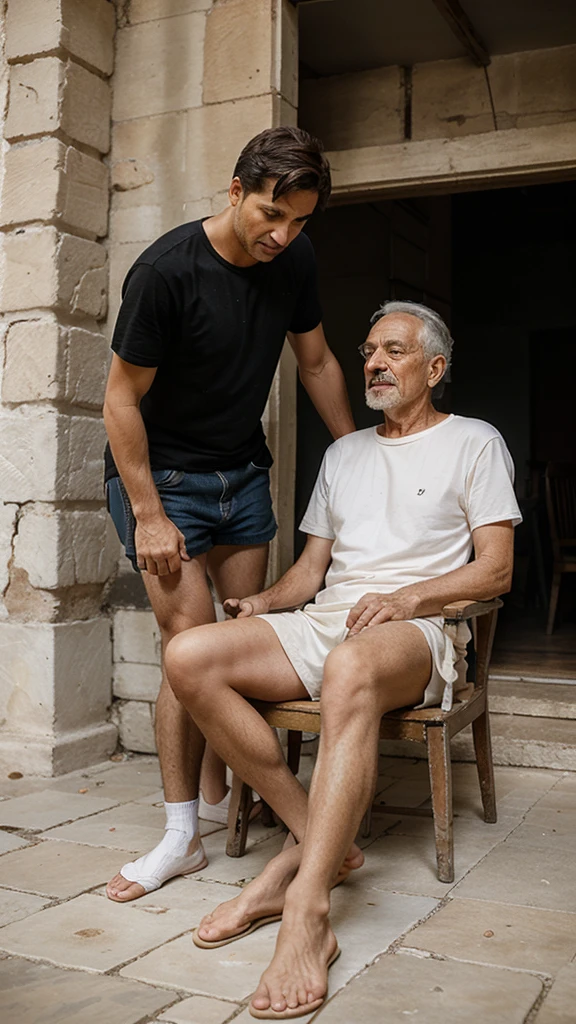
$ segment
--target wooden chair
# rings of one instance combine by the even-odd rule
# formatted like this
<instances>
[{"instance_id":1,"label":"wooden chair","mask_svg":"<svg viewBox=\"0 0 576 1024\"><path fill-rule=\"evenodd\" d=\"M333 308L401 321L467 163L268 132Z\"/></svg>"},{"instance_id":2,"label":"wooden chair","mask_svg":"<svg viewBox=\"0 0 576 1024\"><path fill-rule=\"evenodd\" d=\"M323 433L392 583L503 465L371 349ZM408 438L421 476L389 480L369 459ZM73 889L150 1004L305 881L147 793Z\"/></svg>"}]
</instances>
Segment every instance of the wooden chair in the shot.
<instances>
[{"instance_id":1,"label":"wooden chair","mask_svg":"<svg viewBox=\"0 0 576 1024\"><path fill-rule=\"evenodd\" d=\"M553 572L546 634L552 635L557 608L562 573L576 572L576 466L572 464L556 463L549 463L546 469L545 478L547 507L553 553Z\"/></svg>"},{"instance_id":2,"label":"wooden chair","mask_svg":"<svg viewBox=\"0 0 576 1024\"><path fill-rule=\"evenodd\" d=\"M432 803L432 810L386 806L386 813L427 814L433 817L439 880L452 883L454 876L450 738L472 723L473 737L485 822L495 823L497 819L487 694L488 672L498 610L503 605L499 598L488 602L459 601L446 606L442 611L446 625L472 620L475 637L476 665L475 681L459 692L451 710L446 712L437 707L399 709L383 716L380 729L380 738L388 740L409 740L427 743ZM297 700L274 703L255 701L254 705L270 726L288 729L287 763L294 774L298 772L302 732L319 733L321 726L321 701ZM237 858L244 854L250 810L252 805L251 788L234 775L229 812L227 854ZM367 814L368 834L372 809Z\"/></svg>"}]
</instances>

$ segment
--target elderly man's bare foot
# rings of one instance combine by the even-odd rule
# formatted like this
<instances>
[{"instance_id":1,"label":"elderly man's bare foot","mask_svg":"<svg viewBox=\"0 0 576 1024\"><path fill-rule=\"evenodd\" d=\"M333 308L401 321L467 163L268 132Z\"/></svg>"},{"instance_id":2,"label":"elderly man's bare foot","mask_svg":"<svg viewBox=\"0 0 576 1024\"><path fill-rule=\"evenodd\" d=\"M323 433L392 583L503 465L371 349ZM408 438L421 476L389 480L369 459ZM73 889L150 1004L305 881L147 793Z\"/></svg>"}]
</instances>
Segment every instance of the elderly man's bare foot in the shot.
<instances>
[{"instance_id":1,"label":"elderly man's bare foot","mask_svg":"<svg viewBox=\"0 0 576 1024\"><path fill-rule=\"evenodd\" d=\"M282 915L286 891L297 872L300 863L301 853L301 846L294 846L283 851L272 859L260 875L246 886L237 897L218 906L215 910L204 917L195 933L195 937L203 943L220 943L245 933L256 920ZM360 868L364 861L364 854L354 843L342 867L335 884L339 884L347 878L351 871Z\"/></svg>"},{"instance_id":2,"label":"elderly man's bare foot","mask_svg":"<svg viewBox=\"0 0 576 1024\"><path fill-rule=\"evenodd\" d=\"M337 941L328 921L328 907L310 909L309 902L305 913L291 900L291 907L286 906L273 960L263 975L249 1006L251 1015L263 1019L275 1019L279 1014L284 1018L303 1016L318 1008L326 997L328 967L338 953Z\"/></svg>"}]
</instances>

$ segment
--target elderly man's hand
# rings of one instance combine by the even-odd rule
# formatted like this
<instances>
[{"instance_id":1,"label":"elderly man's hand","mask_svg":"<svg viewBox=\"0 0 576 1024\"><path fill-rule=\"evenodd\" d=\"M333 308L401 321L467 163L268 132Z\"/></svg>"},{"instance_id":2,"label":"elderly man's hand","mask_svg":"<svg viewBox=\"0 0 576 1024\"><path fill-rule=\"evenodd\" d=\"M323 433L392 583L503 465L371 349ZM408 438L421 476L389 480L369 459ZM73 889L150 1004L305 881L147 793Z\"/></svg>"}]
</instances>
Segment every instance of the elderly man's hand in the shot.
<instances>
[{"instance_id":1,"label":"elderly man's hand","mask_svg":"<svg viewBox=\"0 0 576 1024\"><path fill-rule=\"evenodd\" d=\"M373 593L365 594L351 610L346 621L346 625L349 630L348 637L355 636L365 628L389 621L408 620L417 616L418 610L419 598L412 587L407 587L389 594Z\"/></svg>"},{"instance_id":2,"label":"elderly man's hand","mask_svg":"<svg viewBox=\"0 0 576 1024\"><path fill-rule=\"evenodd\" d=\"M269 603L266 598L259 594L242 599L231 598L224 601L223 606L225 613L233 618L244 618L259 614L263 614L269 611Z\"/></svg>"}]
</instances>

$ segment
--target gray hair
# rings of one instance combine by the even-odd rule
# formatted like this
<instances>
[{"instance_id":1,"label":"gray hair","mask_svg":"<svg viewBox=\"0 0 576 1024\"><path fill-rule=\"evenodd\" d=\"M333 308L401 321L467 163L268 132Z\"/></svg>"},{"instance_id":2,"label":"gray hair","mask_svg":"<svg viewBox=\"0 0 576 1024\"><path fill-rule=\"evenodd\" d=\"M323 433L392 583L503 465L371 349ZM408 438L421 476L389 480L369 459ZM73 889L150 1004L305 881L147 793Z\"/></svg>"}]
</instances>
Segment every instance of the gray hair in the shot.
<instances>
[{"instance_id":1,"label":"gray hair","mask_svg":"<svg viewBox=\"0 0 576 1024\"><path fill-rule=\"evenodd\" d=\"M439 398L443 390L444 383L450 380L450 372L453 342L449 329L438 313L426 306L409 300L401 301L386 301L373 315L369 321L373 325L382 318L393 313L409 314L419 319L424 324L419 337L426 357L430 359L437 355L443 355L446 360L446 369L441 382L434 389L435 396Z\"/></svg>"}]
</instances>

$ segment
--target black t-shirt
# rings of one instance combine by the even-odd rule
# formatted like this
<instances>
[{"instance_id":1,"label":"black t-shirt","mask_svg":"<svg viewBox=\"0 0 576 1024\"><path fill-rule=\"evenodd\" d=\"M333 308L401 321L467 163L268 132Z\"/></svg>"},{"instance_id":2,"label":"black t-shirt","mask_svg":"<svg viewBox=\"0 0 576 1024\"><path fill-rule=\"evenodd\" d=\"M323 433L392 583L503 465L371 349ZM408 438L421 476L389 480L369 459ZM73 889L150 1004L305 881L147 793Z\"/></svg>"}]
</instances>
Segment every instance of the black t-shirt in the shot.
<instances>
[{"instance_id":1,"label":"black t-shirt","mask_svg":"<svg viewBox=\"0 0 576 1024\"><path fill-rule=\"evenodd\" d=\"M243 268L228 263L214 250L199 220L175 228L153 243L136 261L124 281L122 302L111 347L125 362L158 369L151 388L141 401L140 409L146 427L152 469L176 468L189 472L206 472L234 468L255 460L260 465L272 464L260 421L287 331L303 333L314 329L322 319L317 293L315 259L310 240L302 233L273 261ZM118 474L108 445L106 452L106 479Z\"/></svg>"}]
</instances>

